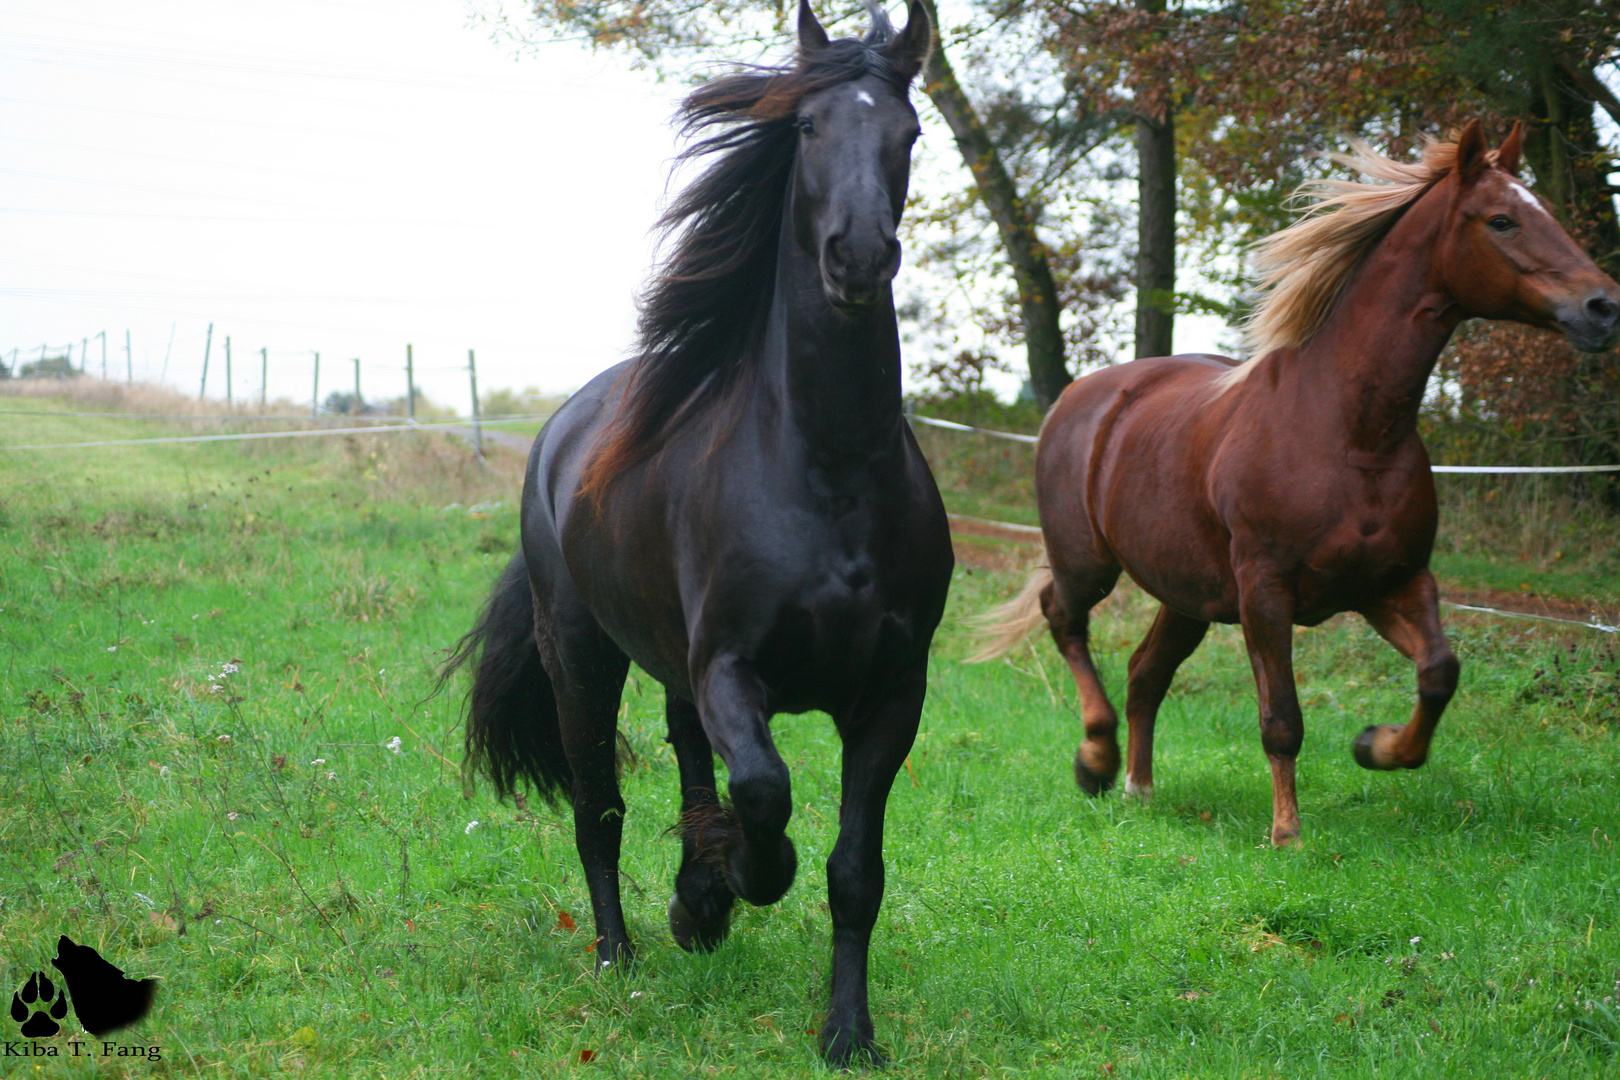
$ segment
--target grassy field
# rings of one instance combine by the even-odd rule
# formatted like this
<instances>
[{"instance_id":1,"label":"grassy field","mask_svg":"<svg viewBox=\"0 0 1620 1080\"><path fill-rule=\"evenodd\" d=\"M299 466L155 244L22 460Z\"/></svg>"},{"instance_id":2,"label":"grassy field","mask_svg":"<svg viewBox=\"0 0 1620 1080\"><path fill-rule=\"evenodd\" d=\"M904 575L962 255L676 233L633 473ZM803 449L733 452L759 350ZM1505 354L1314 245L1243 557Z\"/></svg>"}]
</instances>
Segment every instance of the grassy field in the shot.
<instances>
[{"instance_id":1,"label":"grassy field","mask_svg":"<svg viewBox=\"0 0 1620 1080\"><path fill-rule=\"evenodd\" d=\"M661 738L661 692L643 675L629 685L622 721L638 759L627 775L626 906L642 963L606 979L592 976L590 916L566 814L499 803L459 775L459 691L430 699L433 667L466 627L515 538L520 457L497 449L483 468L455 441L416 435L0 454L0 987L18 988L64 933L162 987L152 1016L114 1041L162 1047L159 1058L0 1059L5 1076L807 1076L821 1071L811 1033L822 1017L830 946L823 865L837 816L837 741L824 716L781 717L774 728L793 775L800 880L774 908L739 910L731 940L711 957L676 950L662 921L679 846L661 832L676 819L676 764ZM1620 800L1620 655L1604 634L1479 617L1448 616L1464 680L1425 770L1371 775L1351 763L1349 741L1367 723L1404 719L1413 693L1412 670L1357 620L1339 619L1296 638L1308 736L1299 771L1305 840L1286 852L1263 843L1271 808L1248 667L1237 631L1218 627L1185 669L1162 714L1154 803L1085 799L1069 779L1078 722L1063 667L1041 641L1003 663L970 667L962 619L1013 588L1023 548L958 570L918 743L889 803L888 890L873 949L873 1012L896 1077L1608 1076L1620 1071ZM1616 595L1602 541L1493 562L1482 538L1442 567L1460 585ZM1099 612L1098 655L1114 692L1152 608L1124 589ZM0 445L159 434L152 422L7 418ZM1012 503L963 505L959 461L941 463L954 506L1005 520Z\"/></svg>"}]
</instances>

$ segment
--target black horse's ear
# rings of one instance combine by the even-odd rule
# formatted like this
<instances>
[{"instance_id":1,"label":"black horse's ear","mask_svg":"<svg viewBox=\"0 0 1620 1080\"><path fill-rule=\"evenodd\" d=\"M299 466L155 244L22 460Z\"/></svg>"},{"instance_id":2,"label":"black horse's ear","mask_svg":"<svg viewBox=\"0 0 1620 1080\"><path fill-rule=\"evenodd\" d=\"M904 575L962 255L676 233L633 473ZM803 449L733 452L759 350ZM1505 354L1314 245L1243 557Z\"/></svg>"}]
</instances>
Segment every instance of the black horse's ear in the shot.
<instances>
[{"instance_id":1,"label":"black horse's ear","mask_svg":"<svg viewBox=\"0 0 1620 1080\"><path fill-rule=\"evenodd\" d=\"M798 43L800 52L805 54L817 51L828 45L830 39L812 11L809 0L800 0L798 11L797 25Z\"/></svg>"},{"instance_id":2,"label":"black horse's ear","mask_svg":"<svg viewBox=\"0 0 1620 1080\"><path fill-rule=\"evenodd\" d=\"M1496 162L1498 166L1513 175L1518 176L1521 157L1523 126L1522 121L1516 121L1514 126L1497 151Z\"/></svg>"},{"instance_id":3,"label":"black horse's ear","mask_svg":"<svg viewBox=\"0 0 1620 1080\"><path fill-rule=\"evenodd\" d=\"M885 49L885 55L894 66L908 81L922 70L932 50L934 31L925 5L919 0L911 0L908 11L908 21L904 28Z\"/></svg>"},{"instance_id":4,"label":"black horse's ear","mask_svg":"<svg viewBox=\"0 0 1620 1080\"><path fill-rule=\"evenodd\" d=\"M1489 165L1488 152L1478 118L1468 121L1457 140L1456 147L1456 167L1461 180L1466 184L1476 181Z\"/></svg>"}]
</instances>

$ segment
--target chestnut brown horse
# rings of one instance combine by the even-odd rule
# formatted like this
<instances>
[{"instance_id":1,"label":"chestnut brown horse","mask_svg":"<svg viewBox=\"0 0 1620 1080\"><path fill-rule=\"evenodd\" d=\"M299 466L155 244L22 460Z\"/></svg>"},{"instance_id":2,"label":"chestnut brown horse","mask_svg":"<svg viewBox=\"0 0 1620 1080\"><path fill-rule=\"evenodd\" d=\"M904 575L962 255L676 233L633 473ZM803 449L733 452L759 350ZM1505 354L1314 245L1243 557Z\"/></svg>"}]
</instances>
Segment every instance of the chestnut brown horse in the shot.
<instances>
[{"instance_id":1,"label":"chestnut brown horse","mask_svg":"<svg viewBox=\"0 0 1620 1080\"><path fill-rule=\"evenodd\" d=\"M1520 128L1493 153L1472 121L1454 143L1430 143L1418 164L1400 163L1361 147L1339 161L1384 183L1329 181L1311 187L1319 200L1301 221L1260 243L1263 297L1248 327L1253 359L1244 364L1208 354L1144 359L1098 371L1070 384L1047 417L1037 446L1036 485L1049 568L1036 571L1020 596L993 613L985 659L1008 649L1044 619L1078 686L1085 735L1073 763L1078 784L1091 795L1110 789L1118 771L1117 719L1088 653L1088 614L1113 588L1122 570L1162 604L1151 631L1129 661L1125 793L1149 795L1155 716L1179 665L1196 649L1211 622L1241 623L1258 689L1261 740L1273 774L1272 843L1283 846L1300 834L1294 770L1304 731L1291 659L1292 629L1354 610L1417 666L1418 700L1409 723L1370 726L1354 741L1354 760L1367 769L1418 768L1457 682L1459 666L1440 625L1436 584L1428 566L1438 521L1433 479L1416 423L1426 381L1450 334L1464 318L1504 319L1561 331L1580 350L1604 349L1615 340L1620 290L1573 242L1538 198L1517 180Z\"/></svg>"}]
</instances>

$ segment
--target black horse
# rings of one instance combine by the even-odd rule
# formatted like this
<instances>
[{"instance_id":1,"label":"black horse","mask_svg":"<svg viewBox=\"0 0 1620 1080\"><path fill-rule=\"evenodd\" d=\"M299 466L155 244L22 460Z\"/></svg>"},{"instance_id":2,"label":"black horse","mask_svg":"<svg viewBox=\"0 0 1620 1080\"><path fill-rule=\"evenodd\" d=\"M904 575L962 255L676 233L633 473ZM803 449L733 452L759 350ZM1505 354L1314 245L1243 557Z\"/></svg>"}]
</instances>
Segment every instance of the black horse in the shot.
<instances>
[{"instance_id":1,"label":"black horse","mask_svg":"<svg viewBox=\"0 0 1620 1080\"><path fill-rule=\"evenodd\" d=\"M681 777L683 856L667 918L681 947L711 950L725 937L735 896L761 906L780 899L796 875L789 771L771 740L772 715L824 710L843 739L841 829L826 869L834 939L831 1003L820 1041L831 1063L877 1054L868 1002L866 958L883 890L882 833L888 791L914 740L924 699L928 647L941 615L954 560L942 500L902 415L898 333L890 284L901 258L897 235L918 121L907 94L931 47L932 26L918 1L898 35L875 4L865 40L832 40L800 0L797 61L783 68L749 69L699 87L683 104L685 130L704 135L684 154L711 162L664 216L677 238L643 302L639 356L600 375L557 412L532 447L522 502L522 543L454 663L478 658L466 738L468 758L505 795L523 780L549 796L567 789L595 919L601 967L632 958L617 878L624 806L615 773L619 699L631 660L665 686L668 732ZM713 752L729 769L729 808L717 799Z\"/></svg>"}]
</instances>

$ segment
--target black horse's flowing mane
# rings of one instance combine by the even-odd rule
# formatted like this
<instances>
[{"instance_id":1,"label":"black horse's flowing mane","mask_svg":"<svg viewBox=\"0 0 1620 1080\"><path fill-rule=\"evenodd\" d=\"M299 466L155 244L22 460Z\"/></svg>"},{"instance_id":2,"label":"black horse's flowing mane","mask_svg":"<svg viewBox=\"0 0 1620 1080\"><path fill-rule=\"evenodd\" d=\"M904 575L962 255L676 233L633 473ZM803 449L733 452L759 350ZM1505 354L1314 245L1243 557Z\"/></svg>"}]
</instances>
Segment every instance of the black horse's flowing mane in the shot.
<instances>
[{"instance_id":1,"label":"black horse's flowing mane","mask_svg":"<svg viewBox=\"0 0 1620 1080\"><path fill-rule=\"evenodd\" d=\"M669 206L657 226L676 235L669 253L643 295L638 325L639 354L627 373L616 414L598 441L582 480L582 493L597 499L617 474L658 450L678 422L724 396L748 370L772 303L781 221L795 164L798 134L794 122L799 101L807 94L875 74L904 92L911 76L898 70L882 50L895 34L886 17L874 9L873 28L864 40L839 39L809 53L801 48L792 67L749 67L701 86L683 101L679 114L682 135L705 135L679 154L678 162L710 157L711 163Z\"/></svg>"}]
</instances>

